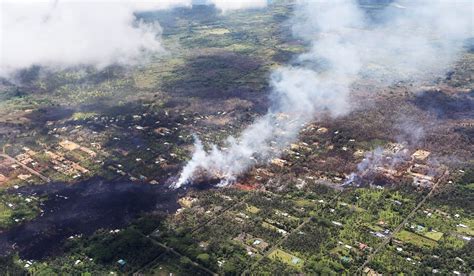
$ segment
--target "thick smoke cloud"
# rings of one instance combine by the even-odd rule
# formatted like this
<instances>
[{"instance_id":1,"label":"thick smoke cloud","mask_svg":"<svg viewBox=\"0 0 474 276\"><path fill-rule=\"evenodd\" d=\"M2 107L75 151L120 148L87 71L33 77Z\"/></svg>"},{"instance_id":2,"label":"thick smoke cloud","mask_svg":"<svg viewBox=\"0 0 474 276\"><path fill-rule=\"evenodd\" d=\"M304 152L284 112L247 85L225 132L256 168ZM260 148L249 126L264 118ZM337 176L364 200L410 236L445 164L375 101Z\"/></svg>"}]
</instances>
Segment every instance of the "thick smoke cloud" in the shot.
<instances>
[{"instance_id":1,"label":"thick smoke cloud","mask_svg":"<svg viewBox=\"0 0 474 276\"><path fill-rule=\"evenodd\" d=\"M219 150L215 145L209 153L205 151L200 141L197 142L195 153L189 163L185 166L179 179L173 187L179 187L193 181L196 176L203 173L220 176L224 179L222 184L230 183L240 174L255 164L268 162L271 158L277 157L288 144L296 139L299 131L303 125L314 119L319 119L318 115L324 113L334 116L344 115L351 111L350 94L352 83L361 78L370 78L387 84L402 80L418 81L427 80L442 73L449 68L461 51L463 41L473 34L472 1L399 1L387 7L381 17L376 20L369 17L358 5L356 1L344 0L331 1L327 0L309 1L298 1L293 23L295 35L310 42L311 46L309 51L299 56L297 65L280 68L274 72L271 79L273 104L268 113L246 129L239 138L229 137L227 141L226 150Z\"/></svg>"},{"instance_id":2,"label":"thick smoke cloud","mask_svg":"<svg viewBox=\"0 0 474 276\"><path fill-rule=\"evenodd\" d=\"M78 1L62 0L60 1L6 1L1 3L1 59L0 76L5 76L18 69L27 68L33 65L58 68L84 64L102 67L115 63L125 64L132 63L145 52L154 52L163 50L160 41L161 27L157 24L145 24L141 22L137 22L133 12L151 9L164 9L175 5L186 4L186 1L164 1L154 4L149 2L117 1Z\"/></svg>"},{"instance_id":3,"label":"thick smoke cloud","mask_svg":"<svg viewBox=\"0 0 474 276\"><path fill-rule=\"evenodd\" d=\"M152 10L166 9L178 6L191 6L193 0L159 0L155 1L147 0L109 0L97 1L57 0L53 1L29 0L2 0L1 4L0 47L0 77L7 77L19 69L23 69L35 65L52 68L61 68L78 65L92 65L100 68L113 64L134 64L151 52L159 52L164 50L160 41L161 29L159 23L147 24L137 21L134 13ZM262 7L266 1L228 1L212 0L207 4L214 4L220 9L224 11L235 9Z\"/></svg>"}]
</instances>

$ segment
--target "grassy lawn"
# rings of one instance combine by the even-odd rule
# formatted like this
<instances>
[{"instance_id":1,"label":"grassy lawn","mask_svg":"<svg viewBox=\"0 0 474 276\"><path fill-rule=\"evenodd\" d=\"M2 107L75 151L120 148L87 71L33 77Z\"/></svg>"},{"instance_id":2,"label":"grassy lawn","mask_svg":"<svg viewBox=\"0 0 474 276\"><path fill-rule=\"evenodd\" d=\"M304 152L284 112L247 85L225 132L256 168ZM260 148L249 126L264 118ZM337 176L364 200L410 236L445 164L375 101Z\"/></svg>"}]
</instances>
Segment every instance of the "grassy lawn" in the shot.
<instances>
[{"instance_id":1,"label":"grassy lawn","mask_svg":"<svg viewBox=\"0 0 474 276\"><path fill-rule=\"evenodd\" d=\"M472 228L457 227L456 230L456 232L469 235L472 236L474 236L474 230L470 229Z\"/></svg>"},{"instance_id":2,"label":"grassy lawn","mask_svg":"<svg viewBox=\"0 0 474 276\"><path fill-rule=\"evenodd\" d=\"M304 262L303 260L291 254L279 249L276 249L270 253L268 257L273 260L277 260L285 263L294 267L300 268L303 266Z\"/></svg>"},{"instance_id":3,"label":"grassy lawn","mask_svg":"<svg viewBox=\"0 0 474 276\"><path fill-rule=\"evenodd\" d=\"M8 226L11 222L11 216L13 215L13 211L4 204L0 202L0 228L4 228Z\"/></svg>"},{"instance_id":4,"label":"grassy lawn","mask_svg":"<svg viewBox=\"0 0 474 276\"><path fill-rule=\"evenodd\" d=\"M13 195L0 195L0 228L7 228L18 223L25 220L30 220L37 216L39 212L39 208L37 207L38 201L36 200L32 202L26 202L25 198L20 197ZM12 208L8 206L9 203L14 204Z\"/></svg>"},{"instance_id":5,"label":"grassy lawn","mask_svg":"<svg viewBox=\"0 0 474 276\"><path fill-rule=\"evenodd\" d=\"M316 202L310 201L312 200L304 199L297 199L299 200L294 200L295 204L299 207L308 208L315 208L317 206Z\"/></svg>"},{"instance_id":6,"label":"grassy lawn","mask_svg":"<svg viewBox=\"0 0 474 276\"><path fill-rule=\"evenodd\" d=\"M198 31L202 34L209 35L223 35L231 32L227 29L225 28L212 28L210 29L205 29Z\"/></svg>"},{"instance_id":7,"label":"grassy lawn","mask_svg":"<svg viewBox=\"0 0 474 276\"><path fill-rule=\"evenodd\" d=\"M467 228L465 227L458 226L456 229L457 232L470 235L470 236L474 236L474 220L468 219L464 219L466 220L461 221L461 224L463 224L468 227Z\"/></svg>"},{"instance_id":8,"label":"grassy lawn","mask_svg":"<svg viewBox=\"0 0 474 276\"><path fill-rule=\"evenodd\" d=\"M426 232L425 234L424 232L424 236L428 238L433 240L438 241L443 237L444 233L440 232Z\"/></svg>"},{"instance_id":9,"label":"grassy lawn","mask_svg":"<svg viewBox=\"0 0 474 276\"><path fill-rule=\"evenodd\" d=\"M378 232L378 231L382 231L385 230L381 227L380 226L367 223L364 223L364 226L368 228L373 231Z\"/></svg>"},{"instance_id":10,"label":"grassy lawn","mask_svg":"<svg viewBox=\"0 0 474 276\"><path fill-rule=\"evenodd\" d=\"M246 209L246 211L251 213L253 214L257 214L260 210L260 209L252 205L248 205Z\"/></svg>"},{"instance_id":11,"label":"grassy lawn","mask_svg":"<svg viewBox=\"0 0 474 276\"><path fill-rule=\"evenodd\" d=\"M331 253L335 255L344 256L350 254L350 250L343 245L340 245L330 250Z\"/></svg>"},{"instance_id":12,"label":"grassy lawn","mask_svg":"<svg viewBox=\"0 0 474 276\"><path fill-rule=\"evenodd\" d=\"M437 246L437 244L435 241L417 234L404 230L401 231L395 235L395 238L399 239L399 240L413 244L420 247L427 247L431 248Z\"/></svg>"},{"instance_id":13,"label":"grassy lawn","mask_svg":"<svg viewBox=\"0 0 474 276\"><path fill-rule=\"evenodd\" d=\"M166 276L171 275L176 272L176 267L174 270L171 266L167 265L160 264L156 267L154 267L150 273L153 275L162 276Z\"/></svg>"},{"instance_id":14,"label":"grassy lawn","mask_svg":"<svg viewBox=\"0 0 474 276\"><path fill-rule=\"evenodd\" d=\"M265 228L276 231L278 230L278 228L274 226L273 225L268 223L264 221L263 223L262 221L262 226Z\"/></svg>"}]
</instances>

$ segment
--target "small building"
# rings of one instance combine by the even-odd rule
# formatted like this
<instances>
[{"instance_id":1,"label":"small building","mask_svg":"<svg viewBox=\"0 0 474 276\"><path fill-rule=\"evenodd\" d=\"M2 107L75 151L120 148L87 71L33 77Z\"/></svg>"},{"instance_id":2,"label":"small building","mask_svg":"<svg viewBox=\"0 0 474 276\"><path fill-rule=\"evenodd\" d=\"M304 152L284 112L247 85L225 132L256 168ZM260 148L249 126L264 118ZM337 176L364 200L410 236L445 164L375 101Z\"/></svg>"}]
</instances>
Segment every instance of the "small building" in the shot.
<instances>
[{"instance_id":1,"label":"small building","mask_svg":"<svg viewBox=\"0 0 474 276\"><path fill-rule=\"evenodd\" d=\"M197 199L189 196L187 196L179 199L178 202L183 208L188 208L192 207L192 204L197 201Z\"/></svg>"},{"instance_id":2,"label":"small building","mask_svg":"<svg viewBox=\"0 0 474 276\"><path fill-rule=\"evenodd\" d=\"M79 148L81 147L77 144L71 141L67 140L62 140L64 141L59 142L59 145L65 149L69 151L71 151Z\"/></svg>"},{"instance_id":3,"label":"small building","mask_svg":"<svg viewBox=\"0 0 474 276\"><path fill-rule=\"evenodd\" d=\"M17 176L18 178L19 179L24 181L25 180L29 179L32 175L30 174L21 174Z\"/></svg>"},{"instance_id":4,"label":"small building","mask_svg":"<svg viewBox=\"0 0 474 276\"><path fill-rule=\"evenodd\" d=\"M293 257L291 261L293 265L298 265L301 261L301 259L297 257Z\"/></svg>"},{"instance_id":5,"label":"small building","mask_svg":"<svg viewBox=\"0 0 474 276\"><path fill-rule=\"evenodd\" d=\"M263 240L261 239L256 239L253 243L254 247L260 250L261 251L265 251L269 246L269 244Z\"/></svg>"},{"instance_id":6,"label":"small building","mask_svg":"<svg viewBox=\"0 0 474 276\"><path fill-rule=\"evenodd\" d=\"M271 160L271 164L279 167L284 167L287 162L288 161L279 158L275 158Z\"/></svg>"},{"instance_id":7,"label":"small building","mask_svg":"<svg viewBox=\"0 0 474 276\"><path fill-rule=\"evenodd\" d=\"M126 265L126 261L122 259L119 259L117 262L118 264L122 266Z\"/></svg>"},{"instance_id":8,"label":"small building","mask_svg":"<svg viewBox=\"0 0 474 276\"><path fill-rule=\"evenodd\" d=\"M392 154L395 154L403 150L406 147L402 144L398 143L390 143L386 146L385 151Z\"/></svg>"},{"instance_id":9,"label":"small building","mask_svg":"<svg viewBox=\"0 0 474 276\"><path fill-rule=\"evenodd\" d=\"M374 270L368 267L365 267L363 271L363 275L372 276L378 276L383 274L380 274Z\"/></svg>"},{"instance_id":10,"label":"small building","mask_svg":"<svg viewBox=\"0 0 474 276\"><path fill-rule=\"evenodd\" d=\"M423 150L419 149L420 150L415 151L412 155L413 160L420 161L424 161L428 158L431 153L428 151Z\"/></svg>"},{"instance_id":11,"label":"small building","mask_svg":"<svg viewBox=\"0 0 474 276\"><path fill-rule=\"evenodd\" d=\"M376 237L380 238L384 238L387 237L383 234L379 232L375 232L374 235Z\"/></svg>"},{"instance_id":12,"label":"small building","mask_svg":"<svg viewBox=\"0 0 474 276\"><path fill-rule=\"evenodd\" d=\"M328 129L324 127L320 127L322 128L318 128L317 131L318 134L323 134L328 132Z\"/></svg>"},{"instance_id":13,"label":"small building","mask_svg":"<svg viewBox=\"0 0 474 276\"><path fill-rule=\"evenodd\" d=\"M359 250L363 251L367 249L368 249L368 245L363 243L359 243L358 247L359 249Z\"/></svg>"}]
</instances>

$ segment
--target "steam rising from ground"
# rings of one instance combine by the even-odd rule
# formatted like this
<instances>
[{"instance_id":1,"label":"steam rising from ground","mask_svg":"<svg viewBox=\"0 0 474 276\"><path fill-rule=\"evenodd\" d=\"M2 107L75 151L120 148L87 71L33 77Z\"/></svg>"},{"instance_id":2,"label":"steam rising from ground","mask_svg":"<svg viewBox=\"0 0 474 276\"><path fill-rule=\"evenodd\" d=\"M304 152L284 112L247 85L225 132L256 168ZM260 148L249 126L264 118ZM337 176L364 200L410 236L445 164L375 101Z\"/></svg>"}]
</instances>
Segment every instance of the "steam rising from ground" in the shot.
<instances>
[{"instance_id":1,"label":"steam rising from ground","mask_svg":"<svg viewBox=\"0 0 474 276\"><path fill-rule=\"evenodd\" d=\"M99 1L85 0L81 1L73 0L38 1L32 0L2 0L1 4L0 46L0 77L7 77L19 69L23 69L35 65L52 68L61 68L78 65L92 65L100 68L113 64L135 64L151 52L159 52L164 50L160 41L161 29L158 23L148 24L137 22L135 13L144 11L170 8L178 6L190 6L193 1L189 0L107 0ZM266 0L250 1L246 0L232 1L210 0L208 4L215 4L217 8L224 11L236 9L261 7L266 4Z\"/></svg>"},{"instance_id":2,"label":"steam rising from ground","mask_svg":"<svg viewBox=\"0 0 474 276\"><path fill-rule=\"evenodd\" d=\"M179 187L193 181L200 174L205 173L221 177L224 185L233 181L239 175L257 163L264 163L279 155L288 144L296 139L299 131L304 124L317 118L317 114L325 113L334 116L341 116L351 111L350 94L351 83L360 78L373 78L388 84L396 81L405 80L416 81L429 79L444 72L460 53L463 41L474 33L471 1L400 1L386 8L382 18L375 22L367 16L355 1L347 0L331 1L327 0L311 1L298 1L293 24L295 35L311 42L311 49L298 57L297 65L280 68L272 74L272 106L267 114L252 124L237 138L231 137L227 138L226 150L220 150L214 145L208 153L197 138L195 152L192 158L184 168L179 179L173 186Z\"/></svg>"}]
</instances>

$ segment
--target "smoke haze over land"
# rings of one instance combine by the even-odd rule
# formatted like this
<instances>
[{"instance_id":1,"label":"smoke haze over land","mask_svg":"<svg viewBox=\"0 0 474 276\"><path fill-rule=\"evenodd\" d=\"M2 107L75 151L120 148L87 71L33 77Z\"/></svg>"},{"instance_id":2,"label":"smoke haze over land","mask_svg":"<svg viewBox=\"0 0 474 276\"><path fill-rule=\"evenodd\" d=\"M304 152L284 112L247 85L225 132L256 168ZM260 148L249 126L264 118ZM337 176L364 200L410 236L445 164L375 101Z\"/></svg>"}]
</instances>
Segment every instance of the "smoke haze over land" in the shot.
<instances>
[{"instance_id":1,"label":"smoke haze over land","mask_svg":"<svg viewBox=\"0 0 474 276\"><path fill-rule=\"evenodd\" d=\"M164 52L160 38L161 32L161 26L156 22L146 24L137 20L135 13L153 10L166 9L181 6L191 6L193 0L137 1L128 0L84 1L67 0L53 1L47 1L21 0L17 1L3 0L1 4L0 48L0 77L7 77L17 70L37 65L53 69L79 65L93 65L99 69L112 64L135 64L151 53ZM209 0L205 4L214 4L219 9L225 11L246 8L264 7L267 1L231 1Z\"/></svg>"},{"instance_id":2,"label":"smoke haze over land","mask_svg":"<svg viewBox=\"0 0 474 276\"><path fill-rule=\"evenodd\" d=\"M114 63L125 64L131 63L144 52L157 51L163 51L159 36L161 31L159 24L144 24L135 20L134 12L153 7L145 3L126 1L116 2L106 1L96 2L86 1L82 2L78 1L41 1L29 2L25 1L11 2L2 2L1 51L1 60L0 75L5 76L17 70L36 65L52 68L86 64L96 66L100 68ZM164 1L152 8L169 8L175 1Z\"/></svg>"},{"instance_id":3,"label":"smoke haze over land","mask_svg":"<svg viewBox=\"0 0 474 276\"><path fill-rule=\"evenodd\" d=\"M298 133L302 126L324 113L333 116L342 116L351 111L350 93L352 83L361 78L370 78L388 85L401 80L414 82L429 80L444 73L461 53L463 41L473 35L472 1L398 1L387 6L382 17L373 19L354 1L347 0L327 1L299 1L292 21L294 35L311 43L309 51L299 56L295 65L291 65L280 68L273 72L271 80L272 90L271 95L272 105L267 114L253 123L237 138L229 137L226 142L226 150L220 150L214 145L209 153L205 151L201 142L197 140L195 152L192 158L184 168L180 177L173 187L179 187L193 181L197 174L204 172L224 178L222 185L231 182L239 175L255 164L268 162L272 158L277 157L286 146L297 138Z\"/></svg>"},{"instance_id":4,"label":"smoke haze over land","mask_svg":"<svg viewBox=\"0 0 474 276\"><path fill-rule=\"evenodd\" d=\"M257 8L261 8L266 7L267 3L267 0L242 0L238 1L220 0L207 0L205 4L210 4L215 5L216 8L224 12L241 9Z\"/></svg>"}]
</instances>

